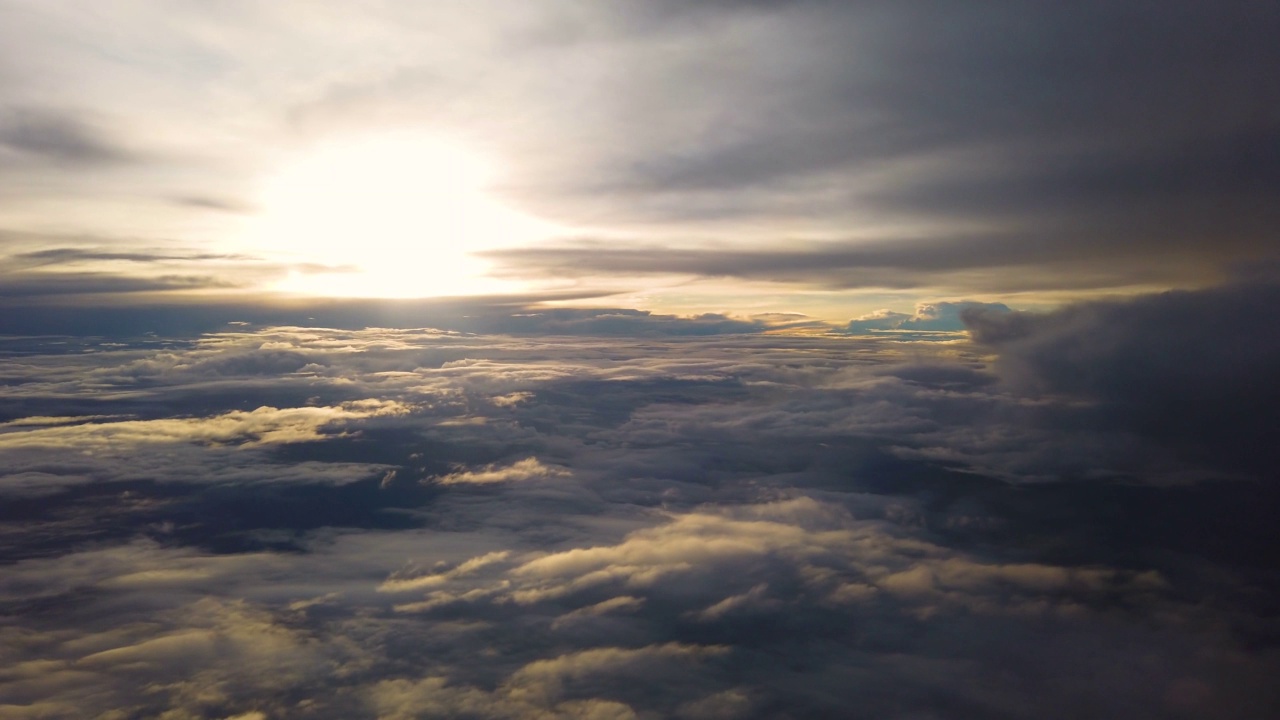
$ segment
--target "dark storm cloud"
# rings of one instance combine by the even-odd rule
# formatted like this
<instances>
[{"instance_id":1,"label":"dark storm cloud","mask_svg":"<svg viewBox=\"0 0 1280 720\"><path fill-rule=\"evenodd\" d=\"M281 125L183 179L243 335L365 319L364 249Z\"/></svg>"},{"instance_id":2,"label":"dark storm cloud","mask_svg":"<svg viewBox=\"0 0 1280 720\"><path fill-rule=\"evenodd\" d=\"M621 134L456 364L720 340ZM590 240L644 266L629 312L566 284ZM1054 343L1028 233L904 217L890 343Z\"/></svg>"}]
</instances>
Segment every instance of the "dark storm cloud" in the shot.
<instances>
[{"instance_id":1,"label":"dark storm cloud","mask_svg":"<svg viewBox=\"0 0 1280 720\"><path fill-rule=\"evenodd\" d=\"M964 316L976 340L1000 352L997 370L1013 384L1043 392L1068 395L1100 403L1099 418L1166 442L1177 452L1266 475L1280 459L1269 439L1279 430L1276 419L1280 388L1274 369L1280 362L1280 339L1266 310L1280 301L1280 286L1271 281L1224 286L1202 291L1180 291L1122 301L1076 304L1048 314L993 314L981 308L966 309Z\"/></svg>"},{"instance_id":2,"label":"dark storm cloud","mask_svg":"<svg viewBox=\"0 0 1280 720\"><path fill-rule=\"evenodd\" d=\"M45 109L23 108L10 108L0 112L0 148L57 164L82 165L99 165L136 161L133 153L114 143L101 131L89 122L73 114Z\"/></svg>"}]
</instances>

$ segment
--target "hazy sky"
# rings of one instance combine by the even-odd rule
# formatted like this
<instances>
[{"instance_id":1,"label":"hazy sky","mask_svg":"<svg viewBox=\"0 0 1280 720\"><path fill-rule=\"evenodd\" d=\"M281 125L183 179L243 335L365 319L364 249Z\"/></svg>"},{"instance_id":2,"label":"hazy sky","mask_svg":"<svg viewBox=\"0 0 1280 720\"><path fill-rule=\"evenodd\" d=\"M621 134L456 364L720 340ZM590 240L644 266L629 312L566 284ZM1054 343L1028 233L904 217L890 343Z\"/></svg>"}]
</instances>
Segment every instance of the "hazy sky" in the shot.
<instances>
[{"instance_id":1,"label":"hazy sky","mask_svg":"<svg viewBox=\"0 0 1280 720\"><path fill-rule=\"evenodd\" d=\"M883 307L907 312L919 301L980 298L1029 308L1084 296L1213 284L1274 255L1278 169L1280 10L1270 3L1136 2L899 3L826 1L401 2L2 1L0 13L0 291L11 304L76 292L136 303L142 291L239 293L264 290L367 296L519 295L525 299L569 293L582 302L673 311L802 312L840 321Z\"/></svg>"}]
</instances>

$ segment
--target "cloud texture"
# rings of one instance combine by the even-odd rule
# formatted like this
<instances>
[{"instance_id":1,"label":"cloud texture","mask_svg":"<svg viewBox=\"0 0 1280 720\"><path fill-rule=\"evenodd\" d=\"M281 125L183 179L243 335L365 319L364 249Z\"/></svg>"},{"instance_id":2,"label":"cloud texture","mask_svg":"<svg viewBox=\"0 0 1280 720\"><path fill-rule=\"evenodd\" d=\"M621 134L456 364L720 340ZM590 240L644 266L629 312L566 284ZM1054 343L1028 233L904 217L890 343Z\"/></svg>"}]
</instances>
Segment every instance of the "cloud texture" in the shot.
<instances>
[{"instance_id":1,"label":"cloud texture","mask_svg":"<svg viewBox=\"0 0 1280 720\"><path fill-rule=\"evenodd\" d=\"M1042 296L1213 284L1240 264L1274 260L1277 123L1275 8L1251 2L1025 2L973 8L942 3L722 2L687 4L642 0L446 3L391 4L273 3L176 4L75 2L57 7L7 0L0 8L0 184L9 203L0 212L0 295L48 294L99 279L97 294L255 288L307 270L309 260L246 244L245 225L270 208L267 181L326 148L408 133L479 152L502 170L490 191L499 203L551 223L543 240L487 249L495 272L523 286L604 293L641 288L677 299L681 281L714 298L729 294L724 279L771 289L841 291L835 300L865 308L857 292L894 291L905 308L921 296L1029 293ZM60 264L49 273L90 270L104 277L12 276L26 251L48 249L51 236L69 248L101 253L241 254L230 266L168 262ZM337 244L395 254L374 236L379 218L368 217ZM407 169L387 167L363 179L369 187Z\"/></svg>"},{"instance_id":2,"label":"cloud texture","mask_svg":"<svg viewBox=\"0 0 1280 720\"><path fill-rule=\"evenodd\" d=\"M1197 323L1205 317L1238 317L1270 296L1270 286L1242 285L1026 314L975 305L962 310L977 343L893 334L524 337L421 330L236 326L191 340L7 339L5 381L10 403L0 426L2 660L0 714L16 718L132 717L622 718L933 717L1267 717L1277 704L1269 511L1280 493L1259 458L1212 434L1192 444L1145 419L1169 408L1125 377L1134 362L1192 417L1215 409L1214 382L1226 398L1266 376L1270 363L1237 352L1250 323ZM1198 341L1161 346L1196 362L1191 378L1160 376L1163 354L1142 352L1185 322L1204 329Z\"/></svg>"},{"instance_id":3,"label":"cloud texture","mask_svg":"<svg viewBox=\"0 0 1280 720\"><path fill-rule=\"evenodd\" d=\"M1280 4L1119 0L1008 3L604 0L421 2L0 0L0 720L379 718L773 719L1088 718L1267 720L1280 716L1280 580L1275 567L1280 339L1276 326L1280 171ZM280 288L361 289L389 300L291 296Z\"/></svg>"}]
</instances>

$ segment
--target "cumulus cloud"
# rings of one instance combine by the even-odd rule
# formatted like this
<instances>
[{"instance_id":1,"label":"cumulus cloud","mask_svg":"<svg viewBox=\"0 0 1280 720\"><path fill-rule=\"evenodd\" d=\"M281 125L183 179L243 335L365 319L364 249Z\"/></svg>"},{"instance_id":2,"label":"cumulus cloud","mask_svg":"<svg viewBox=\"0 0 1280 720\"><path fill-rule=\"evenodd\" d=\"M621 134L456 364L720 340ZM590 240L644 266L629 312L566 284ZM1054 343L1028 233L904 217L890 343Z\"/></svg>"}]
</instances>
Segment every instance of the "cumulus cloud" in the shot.
<instances>
[{"instance_id":1,"label":"cumulus cloud","mask_svg":"<svg viewBox=\"0 0 1280 720\"><path fill-rule=\"evenodd\" d=\"M1138 395L1107 395L1105 377L1070 379L1081 367L1112 368L1104 359L1139 357L1124 335L1106 336L1094 316L1114 317L1135 336L1185 305L1236 313L1269 296L1237 287L1072 308L1044 315L974 309L966 314L977 342L919 342L912 336L751 333L680 337L486 335L427 329L233 326L195 339L5 338L2 377L9 391L1 426L0 609L18 621L0 629L0 707L11 716L75 717L95 713L228 717L722 717L945 715L959 707L983 716L1098 715L1129 707L1136 716L1263 717L1276 700L1271 680L1279 661L1269 644L1271 484L1227 481L1242 469L1208 453L1169 454L1166 437L1102 410ZM1055 374L1072 349L1098 359Z\"/></svg>"},{"instance_id":2,"label":"cumulus cloud","mask_svg":"<svg viewBox=\"0 0 1280 720\"><path fill-rule=\"evenodd\" d=\"M400 402L366 399L330 406L283 408L265 407L198 418L159 418L146 420L84 417L81 423L59 418L36 418L37 422L12 421L0 431L0 454L10 471L0 476L0 494L33 496L58 492L87 482L138 479L216 484L300 481L346 483L365 478L387 465L346 462L324 463L305 461L271 467L265 449L284 444L315 442L344 434L337 426L367 419L407 414L409 408Z\"/></svg>"},{"instance_id":3,"label":"cumulus cloud","mask_svg":"<svg viewBox=\"0 0 1280 720\"><path fill-rule=\"evenodd\" d=\"M4 603L40 601L54 613L34 616L32 626L6 629L11 670L0 677L0 695L15 713L75 716L85 703L137 712L158 707L179 708L194 716L230 716L251 711L325 717L366 711L386 716L595 717L600 713L658 712L683 717L768 716L781 705L830 713L844 706L813 692L833 682L860 682L865 703L884 711L901 704L891 688L912 688L941 681L925 668L954 652L949 642L973 642L994 627L1031 634L1065 657L1036 656L1042 667L1056 669L1076 708L1111 701L1069 663L1075 644L1100 643L1112 672L1123 672L1131 640L1111 637L1111 626L1134 612L1161 629L1144 631L1137 653L1154 642L1207 643L1221 653L1230 641L1208 628L1196 630L1198 610L1184 606L1158 572L994 562L928 541L909 529L875 520L858 521L839 505L805 498L679 514L614 544L570 549L542 557L531 547L476 556L437 576L436 588L471 587L457 602L426 608L413 625L386 618L375 590L422 591L426 586L373 587L388 550L403 552L438 534L349 536L292 559L269 552L218 557L152 545L68 554L56 560L29 560L12 567L0 589ZM510 605L508 592L552 578L571 582L603 568L616 566L611 585L581 585L575 595L544 596L538 606ZM945 699L992 709L1054 691L1016 678L999 682L1004 699L948 687ZM809 665L826 669L804 682L756 654L778 652L795 644ZM70 634L61 620L81 596L109 615ZM1203 660L1144 670L1158 695ZM643 570L662 565L692 544L710 546L667 571L679 575L654 583ZM968 648L967 658L994 672L1010 647L1001 642L989 650ZM928 629L942 633L936 646L907 643L903 636ZM831 632L831 623L871 623L861 632ZM878 668L871 675L847 674L847 662ZM478 664L473 654L489 642L500 642ZM404 663L414 644L422 644L422 661ZM1256 694L1262 678L1235 680ZM902 652L909 650L924 665L902 664ZM609 595L625 584L635 595ZM854 585L877 588L876 592L851 592Z\"/></svg>"}]
</instances>

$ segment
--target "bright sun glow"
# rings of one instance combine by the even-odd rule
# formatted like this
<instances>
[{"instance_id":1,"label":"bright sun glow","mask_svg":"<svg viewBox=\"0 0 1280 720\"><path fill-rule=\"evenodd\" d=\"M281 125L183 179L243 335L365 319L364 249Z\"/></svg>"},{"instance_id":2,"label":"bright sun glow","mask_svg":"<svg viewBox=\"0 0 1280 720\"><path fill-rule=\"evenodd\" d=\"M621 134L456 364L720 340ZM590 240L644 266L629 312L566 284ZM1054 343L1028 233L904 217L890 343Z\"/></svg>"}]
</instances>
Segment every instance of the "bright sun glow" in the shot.
<instances>
[{"instance_id":1,"label":"bright sun glow","mask_svg":"<svg viewBox=\"0 0 1280 720\"><path fill-rule=\"evenodd\" d=\"M486 264L471 252L521 244L550 234L552 226L505 207L487 194L498 167L454 144L415 135L389 134L322 147L267 180L260 199L264 211L247 238L255 251L291 262L331 266L340 271L295 271L273 288L281 291L332 296L417 297L509 292L517 287L485 276Z\"/></svg>"}]
</instances>

